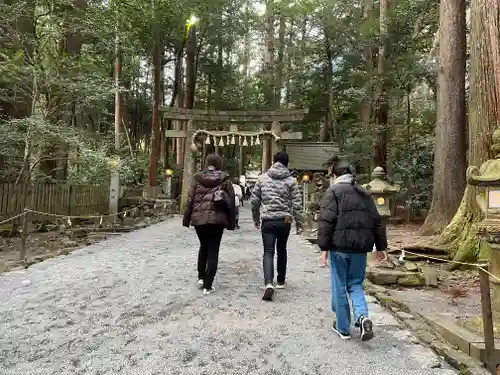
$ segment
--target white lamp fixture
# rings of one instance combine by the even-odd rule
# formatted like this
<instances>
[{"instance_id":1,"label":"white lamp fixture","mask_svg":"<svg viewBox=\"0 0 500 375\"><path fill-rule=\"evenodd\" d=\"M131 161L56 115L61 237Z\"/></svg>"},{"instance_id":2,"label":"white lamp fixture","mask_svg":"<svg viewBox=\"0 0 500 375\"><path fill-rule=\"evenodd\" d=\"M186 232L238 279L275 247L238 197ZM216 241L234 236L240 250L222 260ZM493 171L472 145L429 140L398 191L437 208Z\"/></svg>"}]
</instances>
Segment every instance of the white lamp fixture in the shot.
<instances>
[{"instance_id":1,"label":"white lamp fixture","mask_svg":"<svg viewBox=\"0 0 500 375\"><path fill-rule=\"evenodd\" d=\"M490 187L488 188L487 189L488 199L487 201L488 205L488 209L500 209L500 188L496 187Z\"/></svg>"}]
</instances>

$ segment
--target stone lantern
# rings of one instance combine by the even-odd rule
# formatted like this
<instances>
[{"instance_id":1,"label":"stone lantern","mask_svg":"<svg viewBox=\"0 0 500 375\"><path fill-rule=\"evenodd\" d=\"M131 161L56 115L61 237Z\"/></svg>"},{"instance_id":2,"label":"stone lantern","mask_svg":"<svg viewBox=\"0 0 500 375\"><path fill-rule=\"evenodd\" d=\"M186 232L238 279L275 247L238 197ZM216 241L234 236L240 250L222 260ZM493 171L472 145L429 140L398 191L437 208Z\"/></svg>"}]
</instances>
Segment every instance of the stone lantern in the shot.
<instances>
[{"instance_id":1,"label":"stone lantern","mask_svg":"<svg viewBox=\"0 0 500 375\"><path fill-rule=\"evenodd\" d=\"M372 195L372 196L378 211L381 216L384 227L391 215L390 204L390 200L399 192L400 188L398 185L390 185L386 179L386 174L383 168L378 166L372 171L372 181L362 186ZM377 264L375 253L368 254L368 264Z\"/></svg>"},{"instance_id":2,"label":"stone lantern","mask_svg":"<svg viewBox=\"0 0 500 375\"><path fill-rule=\"evenodd\" d=\"M473 166L469 167L466 172L467 182L470 185L486 188L485 194L478 195L476 199L485 217L481 222L475 224L474 228L479 239L488 244L491 249L489 263L490 272L494 275L500 275L500 128L493 133L491 151L494 158L483 163L480 168ZM493 293L492 305L496 313L499 314L500 294L500 284L497 280L490 278ZM497 320L500 316L495 316Z\"/></svg>"},{"instance_id":3,"label":"stone lantern","mask_svg":"<svg viewBox=\"0 0 500 375\"><path fill-rule=\"evenodd\" d=\"M372 175L372 181L367 184L363 185L363 186L372 196L375 202L377 209L383 220L385 225L387 223L387 219L391 217L390 204L390 200L398 193L400 189L399 185L392 185L387 182L386 177L386 173L382 167L378 166L373 170Z\"/></svg>"}]
</instances>

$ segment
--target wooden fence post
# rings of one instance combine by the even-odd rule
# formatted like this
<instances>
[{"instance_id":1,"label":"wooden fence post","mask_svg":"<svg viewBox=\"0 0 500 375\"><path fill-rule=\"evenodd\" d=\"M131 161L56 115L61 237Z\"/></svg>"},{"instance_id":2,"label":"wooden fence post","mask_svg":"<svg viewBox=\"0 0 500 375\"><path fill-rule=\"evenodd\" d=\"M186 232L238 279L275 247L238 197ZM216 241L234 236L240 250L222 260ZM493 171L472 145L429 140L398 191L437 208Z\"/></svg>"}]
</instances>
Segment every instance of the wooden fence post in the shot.
<instances>
[{"instance_id":1,"label":"wooden fence post","mask_svg":"<svg viewBox=\"0 0 500 375\"><path fill-rule=\"evenodd\" d=\"M482 316L485 347L485 357L484 359L487 371L494 375L496 375L497 360L495 354L494 331L490 288L489 275L481 269L479 269L480 290L481 298ZM485 269L488 266L484 266Z\"/></svg>"},{"instance_id":2,"label":"wooden fence post","mask_svg":"<svg viewBox=\"0 0 500 375\"><path fill-rule=\"evenodd\" d=\"M71 183L68 187L68 203L67 212L68 216L71 216L72 212L71 213L72 196L73 189Z\"/></svg>"},{"instance_id":3,"label":"wooden fence post","mask_svg":"<svg viewBox=\"0 0 500 375\"><path fill-rule=\"evenodd\" d=\"M26 263L27 247L26 249L28 233L29 228L30 212L27 208L24 208L23 222L22 233L21 241L20 260Z\"/></svg>"}]
</instances>

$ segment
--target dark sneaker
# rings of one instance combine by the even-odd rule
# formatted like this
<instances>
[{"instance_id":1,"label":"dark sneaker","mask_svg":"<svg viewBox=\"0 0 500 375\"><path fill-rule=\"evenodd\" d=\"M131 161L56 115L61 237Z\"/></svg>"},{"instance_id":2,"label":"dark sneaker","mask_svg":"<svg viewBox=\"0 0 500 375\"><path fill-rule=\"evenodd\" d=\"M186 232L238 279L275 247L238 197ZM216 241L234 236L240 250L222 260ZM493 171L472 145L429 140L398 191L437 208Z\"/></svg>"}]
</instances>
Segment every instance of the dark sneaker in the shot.
<instances>
[{"instance_id":1,"label":"dark sneaker","mask_svg":"<svg viewBox=\"0 0 500 375\"><path fill-rule=\"evenodd\" d=\"M262 300L267 301L272 301L273 296L275 291L274 286L271 284L267 284L265 287L264 293L262 299Z\"/></svg>"},{"instance_id":2,"label":"dark sneaker","mask_svg":"<svg viewBox=\"0 0 500 375\"><path fill-rule=\"evenodd\" d=\"M373 325L372 321L368 317L362 316L361 316L358 322L360 329L360 335L361 341L366 341L371 340L374 336L373 329Z\"/></svg>"},{"instance_id":3,"label":"dark sneaker","mask_svg":"<svg viewBox=\"0 0 500 375\"><path fill-rule=\"evenodd\" d=\"M352 338L351 337L350 333L345 333L340 331L336 329L336 322L334 321L332 325L332 331L339 335L340 338L344 340L348 340Z\"/></svg>"},{"instance_id":4,"label":"dark sneaker","mask_svg":"<svg viewBox=\"0 0 500 375\"><path fill-rule=\"evenodd\" d=\"M287 284L284 282L278 282L276 286L276 289L285 289Z\"/></svg>"}]
</instances>

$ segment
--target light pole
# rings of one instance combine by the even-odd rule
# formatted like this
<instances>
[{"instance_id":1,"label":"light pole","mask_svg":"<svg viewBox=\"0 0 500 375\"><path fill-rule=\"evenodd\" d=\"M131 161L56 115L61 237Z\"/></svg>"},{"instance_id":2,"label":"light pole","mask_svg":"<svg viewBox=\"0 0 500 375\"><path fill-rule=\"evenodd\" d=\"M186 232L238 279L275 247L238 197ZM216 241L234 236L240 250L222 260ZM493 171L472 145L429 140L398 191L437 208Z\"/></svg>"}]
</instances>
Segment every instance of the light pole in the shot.
<instances>
[{"instance_id":1,"label":"light pole","mask_svg":"<svg viewBox=\"0 0 500 375\"><path fill-rule=\"evenodd\" d=\"M121 144L120 132L122 119L121 112L120 83L120 73L121 69L120 52L120 48L119 21L116 1L111 4L116 9L115 40L115 70L114 68L115 102L114 126L115 134L115 153L118 155L119 151ZM120 192L120 178L118 169L119 163L118 156L115 157L117 158L110 161L110 168L111 170L109 192L109 214L117 214L119 207L118 200Z\"/></svg>"},{"instance_id":2,"label":"light pole","mask_svg":"<svg viewBox=\"0 0 500 375\"><path fill-rule=\"evenodd\" d=\"M109 213L114 214L118 213L119 207L120 185L120 178L119 171L120 161L118 157L110 160L109 164L111 172L110 186L109 199Z\"/></svg>"},{"instance_id":3,"label":"light pole","mask_svg":"<svg viewBox=\"0 0 500 375\"><path fill-rule=\"evenodd\" d=\"M308 200L308 186L310 179L309 175L308 174L304 174L302 178L303 186L303 211L304 215L308 210L307 206Z\"/></svg>"},{"instance_id":4,"label":"light pole","mask_svg":"<svg viewBox=\"0 0 500 375\"><path fill-rule=\"evenodd\" d=\"M172 199L172 178L174 171L171 169L169 168L165 170L165 174L167 178L166 181L165 192L167 196L167 199Z\"/></svg>"}]
</instances>

